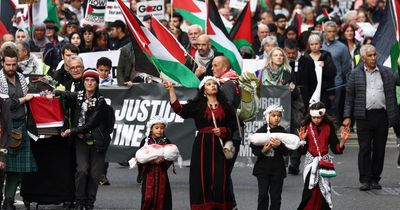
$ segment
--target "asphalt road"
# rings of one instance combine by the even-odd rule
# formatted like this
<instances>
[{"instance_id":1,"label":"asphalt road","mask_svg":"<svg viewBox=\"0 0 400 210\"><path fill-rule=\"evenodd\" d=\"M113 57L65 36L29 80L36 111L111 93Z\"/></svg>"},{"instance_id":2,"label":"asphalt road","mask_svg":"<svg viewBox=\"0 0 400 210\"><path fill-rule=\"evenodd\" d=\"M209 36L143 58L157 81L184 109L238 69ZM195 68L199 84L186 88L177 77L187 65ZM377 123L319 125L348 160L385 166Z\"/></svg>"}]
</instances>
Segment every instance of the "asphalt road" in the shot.
<instances>
[{"instance_id":1,"label":"asphalt road","mask_svg":"<svg viewBox=\"0 0 400 210\"><path fill-rule=\"evenodd\" d=\"M332 180L334 209L387 210L400 209L400 169L397 168L396 162L399 151L392 137L387 145L384 169L381 182L383 189L364 192L359 191L357 160L358 147L355 141L350 141L345 150L344 154L335 156L334 160L338 176ZM110 186L100 186L95 207L97 209L140 209L140 199L141 201L140 186L136 182L137 169L122 168L117 164L110 164L109 173ZM232 176L234 184L236 197L238 205L238 209L245 210L252 210L257 208L257 198L258 192L256 179L252 174L252 168L245 163L234 169ZM173 209L180 210L184 210L189 209L189 167L177 168L177 175L173 174L171 169L169 175L173 198ZM298 176L288 175L284 182L282 197L282 204L281 209L288 210L296 209L301 199L303 183L302 174ZM64 209L60 206L51 205L49 206L39 206L39 209ZM17 209L23 209L21 202L18 202ZM34 203L30 207L35 208Z\"/></svg>"}]
</instances>

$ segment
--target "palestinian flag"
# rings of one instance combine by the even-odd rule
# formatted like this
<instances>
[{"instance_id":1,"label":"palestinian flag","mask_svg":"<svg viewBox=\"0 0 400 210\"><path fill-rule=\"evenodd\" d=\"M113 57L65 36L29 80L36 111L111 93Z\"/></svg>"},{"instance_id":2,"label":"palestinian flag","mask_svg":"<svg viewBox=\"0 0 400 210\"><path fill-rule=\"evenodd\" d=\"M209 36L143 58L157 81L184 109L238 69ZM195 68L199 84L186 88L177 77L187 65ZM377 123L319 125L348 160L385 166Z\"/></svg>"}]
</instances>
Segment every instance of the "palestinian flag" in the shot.
<instances>
[{"instance_id":1,"label":"palestinian flag","mask_svg":"<svg viewBox=\"0 0 400 210\"><path fill-rule=\"evenodd\" d=\"M38 24L42 24L45 20L49 20L53 21L56 26L60 29L61 29L60 21L58 16L57 7L53 0L43 0L38 3L34 3L32 6L32 10L33 22L34 25Z\"/></svg>"},{"instance_id":2,"label":"palestinian flag","mask_svg":"<svg viewBox=\"0 0 400 210\"><path fill-rule=\"evenodd\" d=\"M104 16L105 18L106 7L107 1L105 0L88 0L84 19L86 24L93 25L104 25L105 21Z\"/></svg>"},{"instance_id":3,"label":"palestinian flag","mask_svg":"<svg viewBox=\"0 0 400 210\"><path fill-rule=\"evenodd\" d=\"M318 16L316 20L317 24L322 24L320 23L326 22L330 20L330 16L326 9L324 7L322 14Z\"/></svg>"},{"instance_id":4,"label":"palestinian flag","mask_svg":"<svg viewBox=\"0 0 400 210\"><path fill-rule=\"evenodd\" d=\"M302 32L301 26L302 24L302 18L301 14L300 14L296 12L296 13L291 23L291 27L292 25L295 29L296 27L298 37L300 37L300 36Z\"/></svg>"},{"instance_id":5,"label":"palestinian flag","mask_svg":"<svg viewBox=\"0 0 400 210\"><path fill-rule=\"evenodd\" d=\"M254 42L253 38L252 29L252 21L250 7L250 2L248 2L242 11L237 20L235 24L230 32L230 36L234 43L236 47L240 50L240 48L244 46L248 46L250 50L251 49Z\"/></svg>"},{"instance_id":6,"label":"palestinian flag","mask_svg":"<svg viewBox=\"0 0 400 210\"><path fill-rule=\"evenodd\" d=\"M151 25L153 30L155 34L158 39L162 44L179 62L184 64L186 61L186 57L187 53L185 49L184 48L171 33L171 32L162 25L158 20L158 19L153 16L151 18Z\"/></svg>"},{"instance_id":7,"label":"palestinian flag","mask_svg":"<svg viewBox=\"0 0 400 210\"><path fill-rule=\"evenodd\" d=\"M204 1L192 0L173 0L172 3L172 8L181 15L183 15L181 16L192 24L196 24L200 25L203 29L205 29L205 25L207 14L207 6L205 2ZM226 30L230 31L233 25L224 18L222 20Z\"/></svg>"},{"instance_id":8,"label":"palestinian flag","mask_svg":"<svg viewBox=\"0 0 400 210\"><path fill-rule=\"evenodd\" d=\"M399 0L387 0L386 5L384 18L381 20L377 30L374 36L372 41L372 45L376 47L377 54L377 63L391 68L394 72L398 72L397 60L399 56L399 44L400 30L399 26L400 18L400 5ZM397 86L397 98L400 99L400 92Z\"/></svg>"},{"instance_id":9,"label":"palestinian flag","mask_svg":"<svg viewBox=\"0 0 400 210\"><path fill-rule=\"evenodd\" d=\"M193 72L187 68L184 64L180 63L164 46L140 21L136 16L132 14L128 7L124 4L122 0L118 0L118 3L121 9L122 14L133 36L149 60L151 60L165 76L174 81L186 87L191 88L197 88L200 82Z\"/></svg>"},{"instance_id":10,"label":"palestinian flag","mask_svg":"<svg viewBox=\"0 0 400 210\"><path fill-rule=\"evenodd\" d=\"M209 37L211 41L213 46L215 47L217 51L224 54L229 60L232 68L240 75L242 67L242 58L238 50L234 44L230 39L230 37L224 26L214 1L208 1L208 17L206 25L206 33Z\"/></svg>"},{"instance_id":11,"label":"palestinian flag","mask_svg":"<svg viewBox=\"0 0 400 210\"><path fill-rule=\"evenodd\" d=\"M272 0L260 0L260 6L265 9L270 9L272 10L273 9L273 5L271 1Z\"/></svg>"}]
</instances>

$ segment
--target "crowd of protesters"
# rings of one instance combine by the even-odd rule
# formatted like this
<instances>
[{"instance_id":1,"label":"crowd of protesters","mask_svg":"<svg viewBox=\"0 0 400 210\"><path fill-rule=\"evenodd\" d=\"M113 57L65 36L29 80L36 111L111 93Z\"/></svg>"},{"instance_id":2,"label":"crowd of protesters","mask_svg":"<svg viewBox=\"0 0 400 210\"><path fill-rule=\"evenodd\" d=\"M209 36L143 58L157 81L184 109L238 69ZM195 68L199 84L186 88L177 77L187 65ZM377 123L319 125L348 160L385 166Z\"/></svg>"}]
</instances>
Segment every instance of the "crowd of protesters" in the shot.
<instances>
[{"instance_id":1,"label":"crowd of protesters","mask_svg":"<svg viewBox=\"0 0 400 210\"><path fill-rule=\"evenodd\" d=\"M343 123L344 128L357 133L360 147L358 159L360 190L381 189L380 181L389 126L394 126L398 144L400 144L399 119L394 87L399 83L398 76L389 69L377 64L375 47L371 45L373 35L385 14L385 0L346 1L326 0L274 0L265 8L260 3L252 14L254 40L252 47L243 47L238 50L243 58L264 61L264 68L252 70L265 88L269 86L286 86L291 95L291 130L285 131L278 126L283 110L275 106L264 118L273 119L270 112L280 119L273 126L275 132L289 132L298 135L310 145L291 152L281 146L278 139L262 148L253 147L253 152L263 164L273 164L288 155L285 162L289 174L299 175L301 154L307 152L305 164L310 164L318 154L314 133L324 135L324 158L329 144L333 153L342 153L348 135L339 141L333 131ZM60 24L49 20L33 25L29 32L23 28L13 28L1 38L1 93L11 98L11 124L13 129L21 128L22 148L14 151L11 147L5 159L0 158L1 184L6 180L3 209L13 209L15 193L22 173L36 171L37 166L32 156L25 125L26 117L24 106L32 97L23 78L35 75L48 75L59 85L64 86L64 91L53 92L67 100L66 114L73 123L61 133L62 137L84 139L76 143L76 209L94 209L98 184L109 185L107 174L108 164L104 163L105 150L98 150L92 138L84 135L100 126L98 122L105 103L99 91L99 87L125 86L132 89L137 82L161 82L156 78L140 71L150 63L141 56L137 44L131 36L123 20L108 22L102 26L93 26L86 23L84 17L87 0L56 0ZM236 121L233 110L239 106L240 98L238 83L239 76L230 67L229 60L214 48L210 39L199 25L191 24L178 13L171 11L171 3L167 0L165 5L168 10L160 21L183 46L191 57L185 64L201 81L199 95L188 105L182 106L177 99L172 85L164 81L174 111L184 118L194 118L199 132L193 146L190 188L192 209L205 209L204 202L218 209L234 209L236 205L233 189L234 184L230 177L239 148L243 123ZM315 209L310 202L317 202L320 210L332 208L332 201L319 195L309 198L321 185L312 190L306 189L312 173L307 178L300 209ZM277 164L278 185L273 185L264 177L258 177L267 172L259 164L254 169L254 173L258 178L259 186L275 187L276 193L282 193L283 178L287 175L285 165ZM214 156L215 150L221 149L218 141L209 147L203 146L215 137L232 140L237 150L232 160L226 161L221 152ZM221 16L234 25L241 11L230 7L229 0L215 0ZM80 53L101 52L105 55L97 61L96 69L85 69ZM110 73L113 65L107 57L107 51L120 49L120 55L115 76ZM259 209L268 209L268 189L259 190ZM280 195L271 196L271 209L280 209ZM296 12L302 15L301 29L292 25ZM215 170L209 166L202 165L204 156L211 155L208 159L217 165ZM150 16L144 16L142 24L151 30ZM215 130L210 113L215 114L220 128ZM329 13L329 20L321 22L316 18L325 13ZM130 10L135 13L137 0L131 0ZM317 80L316 69L322 69L322 76ZM202 174L204 170L213 172L212 177ZM210 179L211 185L204 186L204 179ZM369 122L378 118L384 120L375 124ZM323 110L323 114L316 114L312 110ZM325 117L325 111L336 119ZM270 153L277 148L277 157ZM324 124L323 131L315 128ZM317 86L320 90L315 97ZM261 129L270 131L268 126Z\"/></svg>"}]
</instances>

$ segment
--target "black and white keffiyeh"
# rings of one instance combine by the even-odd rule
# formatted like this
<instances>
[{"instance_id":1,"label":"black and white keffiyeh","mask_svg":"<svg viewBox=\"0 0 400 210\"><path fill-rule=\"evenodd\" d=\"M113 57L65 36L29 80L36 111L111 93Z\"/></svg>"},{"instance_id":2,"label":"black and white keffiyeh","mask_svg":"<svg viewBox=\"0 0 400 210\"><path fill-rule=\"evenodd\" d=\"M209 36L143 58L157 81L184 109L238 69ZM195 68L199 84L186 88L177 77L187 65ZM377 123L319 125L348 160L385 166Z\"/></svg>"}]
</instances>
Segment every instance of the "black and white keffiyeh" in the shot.
<instances>
[{"instance_id":1,"label":"black and white keffiyeh","mask_svg":"<svg viewBox=\"0 0 400 210\"><path fill-rule=\"evenodd\" d=\"M6 76L4 73L4 70L1 70L0 73L0 93L3 94L8 95L9 93L8 94L9 89ZM21 74L17 72L16 71L16 76L20 83L22 88L23 93L25 96L28 92L28 86L26 82L25 77Z\"/></svg>"}]
</instances>

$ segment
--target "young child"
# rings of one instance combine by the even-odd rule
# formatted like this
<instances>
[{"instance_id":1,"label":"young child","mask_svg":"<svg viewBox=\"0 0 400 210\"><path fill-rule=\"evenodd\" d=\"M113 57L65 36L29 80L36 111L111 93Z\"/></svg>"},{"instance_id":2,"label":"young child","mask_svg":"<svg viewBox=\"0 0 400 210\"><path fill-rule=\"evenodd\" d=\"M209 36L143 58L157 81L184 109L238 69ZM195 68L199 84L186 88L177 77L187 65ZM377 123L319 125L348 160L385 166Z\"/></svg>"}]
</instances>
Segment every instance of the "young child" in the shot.
<instances>
[{"instance_id":1,"label":"young child","mask_svg":"<svg viewBox=\"0 0 400 210\"><path fill-rule=\"evenodd\" d=\"M112 61L108 58L104 57L102 57L98 59L96 64L96 68L99 73L100 82L99 85L101 87L107 86L106 87L114 85L113 84L113 79L110 74L111 69L112 65Z\"/></svg>"},{"instance_id":2,"label":"young child","mask_svg":"<svg viewBox=\"0 0 400 210\"><path fill-rule=\"evenodd\" d=\"M302 154L306 153L305 159L303 177L305 181L301 202L298 209L331 209L332 207L331 190L330 177L322 173L317 169L324 168L320 161L322 158L323 162L331 162L331 159L328 153L328 146L334 154L343 154L344 146L349 136L349 129L344 129L342 130L340 143L337 137L334 119L324 113L326 113L325 105L321 102L318 102L310 106L309 112L301 124L301 127L299 131L299 138L307 142L305 146L298 148Z\"/></svg>"},{"instance_id":3,"label":"young child","mask_svg":"<svg viewBox=\"0 0 400 210\"><path fill-rule=\"evenodd\" d=\"M139 170L140 175L142 178L142 197L141 210L172 210L172 198L168 175L167 171L172 162L165 160L161 157L158 158L148 163L139 165L140 169ZM166 137L164 132L167 125L167 121L163 118L159 116L154 116L147 123L148 136L141 141L140 148L145 145L156 144L163 145L170 144L170 142Z\"/></svg>"},{"instance_id":4,"label":"young child","mask_svg":"<svg viewBox=\"0 0 400 210\"><path fill-rule=\"evenodd\" d=\"M268 209L269 204L269 200L271 200L270 209L280 209L281 203L281 197L283 181L286 176L286 170L283 156L288 154L288 149L283 145L279 139L272 139L263 146L256 146L252 144L250 145L252 149L253 154L257 156L257 160L254 166L253 175L257 177L259 194L258 197L258 210L264 209ZM261 128L256 131L256 133L286 133L285 129L279 125L282 117L283 110L282 106L271 105L264 111L264 117L266 122Z\"/></svg>"}]
</instances>

